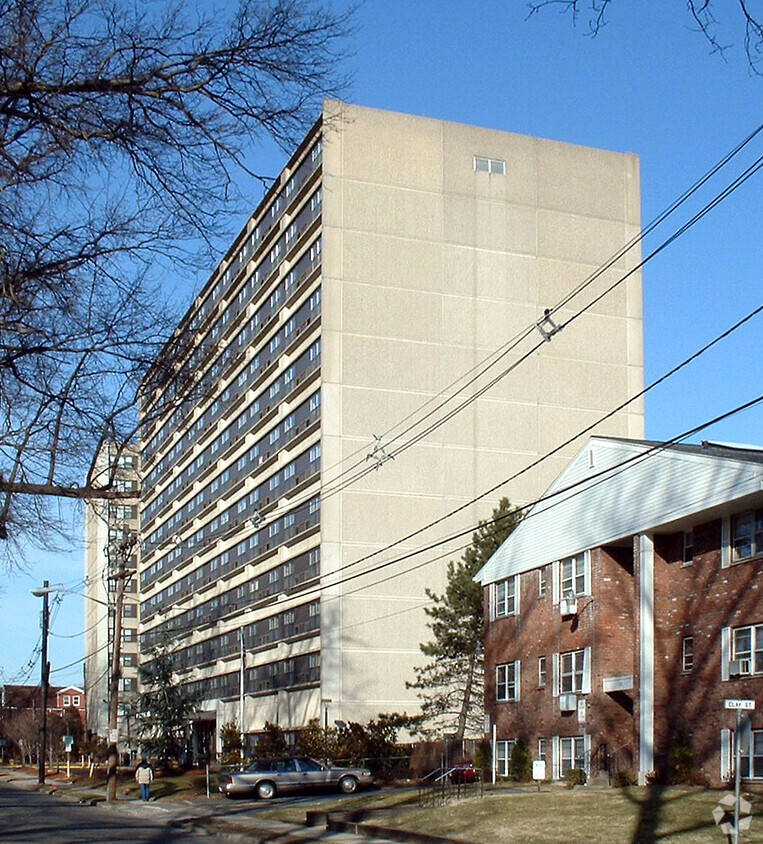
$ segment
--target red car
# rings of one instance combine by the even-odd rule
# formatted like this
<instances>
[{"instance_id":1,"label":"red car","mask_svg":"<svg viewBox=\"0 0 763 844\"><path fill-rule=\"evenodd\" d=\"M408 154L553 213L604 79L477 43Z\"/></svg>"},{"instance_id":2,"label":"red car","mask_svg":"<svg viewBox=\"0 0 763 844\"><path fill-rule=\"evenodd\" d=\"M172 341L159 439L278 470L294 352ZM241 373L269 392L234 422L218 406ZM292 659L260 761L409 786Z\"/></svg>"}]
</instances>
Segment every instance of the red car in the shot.
<instances>
[{"instance_id":1,"label":"red car","mask_svg":"<svg viewBox=\"0 0 763 844\"><path fill-rule=\"evenodd\" d=\"M455 765L451 770L450 775L450 779L453 784L460 784L473 783L478 780L478 774L471 763L462 763L464 764Z\"/></svg>"}]
</instances>

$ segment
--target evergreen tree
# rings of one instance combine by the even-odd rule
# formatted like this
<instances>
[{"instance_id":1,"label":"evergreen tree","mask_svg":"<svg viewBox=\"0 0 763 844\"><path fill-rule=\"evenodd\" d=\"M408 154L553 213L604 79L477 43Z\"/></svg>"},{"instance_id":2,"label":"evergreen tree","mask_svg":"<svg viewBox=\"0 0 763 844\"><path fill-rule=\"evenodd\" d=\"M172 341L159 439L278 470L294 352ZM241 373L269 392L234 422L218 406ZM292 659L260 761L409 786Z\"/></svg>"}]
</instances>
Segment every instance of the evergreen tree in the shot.
<instances>
[{"instance_id":1,"label":"evergreen tree","mask_svg":"<svg viewBox=\"0 0 763 844\"><path fill-rule=\"evenodd\" d=\"M289 756L289 748L283 730L279 725L266 721L263 730L255 747L254 754L257 759L265 759L271 757Z\"/></svg>"},{"instance_id":2,"label":"evergreen tree","mask_svg":"<svg viewBox=\"0 0 763 844\"><path fill-rule=\"evenodd\" d=\"M173 655L167 646L158 646L150 652L148 662L140 667L140 677L143 690L138 699L138 732L144 752L164 762L179 758L185 747L187 734L191 719L197 708L197 697L184 685L176 681L173 672Z\"/></svg>"},{"instance_id":3,"label":"evergreen tree","mask_svg":"<svg viewBox=\"0 0 763 844\"><path fill-rule=\"evenodd\" d=\"M454 731L456 741L461 741L467 732L481 734L483 721L483 589L473 578L519 523L520 513L513 510L508 500L503 497L489 520L481 521L460 561L448 563L446 591L442 596L427 589L428 596L435 604L425 610L431 620L428 624L434 640L420 645L420 650L431 661L416 670L416 680L406 686L416 689L422 704L422 715L428 727L421 732L431 734Z\"/></svg>"}]
</instances>

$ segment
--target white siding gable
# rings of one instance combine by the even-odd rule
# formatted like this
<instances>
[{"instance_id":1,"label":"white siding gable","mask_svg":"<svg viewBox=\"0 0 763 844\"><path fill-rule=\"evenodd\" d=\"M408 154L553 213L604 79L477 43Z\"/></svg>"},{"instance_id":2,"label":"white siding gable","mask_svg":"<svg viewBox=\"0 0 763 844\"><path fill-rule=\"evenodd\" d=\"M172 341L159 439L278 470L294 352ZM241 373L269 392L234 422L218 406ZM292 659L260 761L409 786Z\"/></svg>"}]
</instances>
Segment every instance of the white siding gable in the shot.
<instances>
[{"instance_id":1,"label":"white siding gable","mask_svg":"<svg viewBox=\"0 0 763 844\"><path fill-rule=\"evenodd\" d=\"M746 458L729 449L729 456L678 447L654 448L654 443L594 437L576 456L511 535L476 576L475 580L484 585L617 540L653 530L694 514L709 510L760 491L763 480L763 462Z\"/></svg>"}]
</instances>

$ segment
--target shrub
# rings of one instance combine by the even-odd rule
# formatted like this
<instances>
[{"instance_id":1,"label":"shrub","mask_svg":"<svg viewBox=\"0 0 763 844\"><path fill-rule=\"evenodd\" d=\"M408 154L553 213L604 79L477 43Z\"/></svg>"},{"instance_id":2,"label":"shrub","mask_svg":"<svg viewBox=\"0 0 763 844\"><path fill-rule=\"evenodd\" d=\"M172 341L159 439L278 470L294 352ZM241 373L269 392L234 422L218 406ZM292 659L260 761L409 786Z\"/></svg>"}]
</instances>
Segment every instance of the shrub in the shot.
<instances>
[{"instance_id":1,"label":"shrub","mask_svg":"<svg viewBox=\"0 0 763 844\"><path fill-rule=\"evenodd\" d=\"M483 739L478 742L474 753L473 766L480 771L488 771L492 765L492 755L490 742Z\"/></svg>"},{"instance_id":2,"label":"shrub","mask_svg":"<svg viewBox=\"0 0 763 844\"><path fill-rule=\"evenodd\" d=\"M519 737L512 748L511 757L511 775L514 780L520 782L530 782L532 779L532 758L527 741L523 737Z\"/></svg>"},{"instance_id":3,"label":"shrub","mask_svg":"<svg viewBox=\"0 0 763 844\"><path fill-rule=\"evenodd\" d=\"M685 729L680 729L676 733L668 754L669 780L670 784L690 783L695 772L692 741L690 734Z\"/></svg>"},{"instance_id":4,"label":"shrub","mask_svg":"<svg viewBox=\"0 0 763 844\"><path fill-rule=\"evenodd\" d=\"M583 769L573 768L566 771L564 776L565 782L568 788L572 788L576 785L585 785L587 780L586 774Z\"/></svg>"},{"instance_id":5,"label":"shrub","mask_svg":"<svg viewBox=\"0 0 763 844\"><path fill-rule=\"evenodd\" d=\"M635 786L638 782L636 774L631 769L623 769L614 773L611 779L611 783L612 787L619 788Z\"/></svg>"}]
</instances>

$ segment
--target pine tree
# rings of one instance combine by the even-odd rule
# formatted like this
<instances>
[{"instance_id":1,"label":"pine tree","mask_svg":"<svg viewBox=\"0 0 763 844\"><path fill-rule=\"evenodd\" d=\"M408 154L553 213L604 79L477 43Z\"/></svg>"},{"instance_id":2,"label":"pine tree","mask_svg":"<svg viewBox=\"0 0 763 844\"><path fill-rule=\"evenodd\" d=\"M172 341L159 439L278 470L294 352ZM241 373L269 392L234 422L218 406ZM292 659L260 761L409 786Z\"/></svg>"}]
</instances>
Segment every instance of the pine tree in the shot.
<instances>
[{"instance_id":1,"label":"pine tree","mask_svg":"<svg viewBox=\"0 0 763 844\"><path fill-rule=\"evenodd\" d=\"M198 709L197 696L190 691L188 687L178 682L173 674L173 654L167 646L159 646L150 651L148 662L140 667L140 676L143 689L138 701L138 731L144 752L164 762L180 758L184 749L192 717Z\"/></svg>"},{"instance_id":2,"label":"pine tree","mask_svg":"<svg viewBox=\"0 0 763 844\"><path fill-rule=\"evenodd\" d=\"M422 732L433 734L445 732L455 732L455 740L460 742L467 732L481 733L483 721L483 593L481 585L474 582L473 577L515 528L520 518L519 512L514 510L507 499L503 497L489 520L481 521L460 561L448 563L446 589L442 596L426 590L434 605L425 610L431 620L428 624L434 639L420 645L421 652L432 661L416 669L416 680L406 686L418 690L424 721L428 726Z\"/></svg>"}]
</instances>

